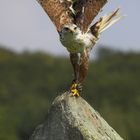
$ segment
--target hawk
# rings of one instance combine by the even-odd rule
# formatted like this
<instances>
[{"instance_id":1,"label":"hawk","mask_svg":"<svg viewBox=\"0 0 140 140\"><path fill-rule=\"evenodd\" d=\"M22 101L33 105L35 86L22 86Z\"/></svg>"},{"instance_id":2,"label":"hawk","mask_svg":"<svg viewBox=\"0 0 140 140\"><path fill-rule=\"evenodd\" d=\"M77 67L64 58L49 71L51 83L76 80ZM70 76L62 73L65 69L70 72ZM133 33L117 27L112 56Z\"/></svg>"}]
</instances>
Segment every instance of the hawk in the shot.
<instances>
[{"instance_id":1,"label":"hawk","mask_svg":"<svg viewBox=\"0 0 140 140\"><path fill-rule=\"evenodd\" d=\"M71 85L70 90L71 95L74 96L79 96L79 95L82 90L81 84L85 78L87 74L89 62L89 55L91 50L96 43L99 38L101 33L113 24L120 20L122 16L118 16L118 17L114 19L114 18L119 12L119 8L115 10L107 15L100 18L95 24L91 25L92 21L101 10L103 6L107 3L107 0L37 0L43 8L50 18L55 25L60 37L60 40L63 46L66 47L70 54L70 60L73 67L74 73L74 78Z\"/></svg>"}]
</instances>

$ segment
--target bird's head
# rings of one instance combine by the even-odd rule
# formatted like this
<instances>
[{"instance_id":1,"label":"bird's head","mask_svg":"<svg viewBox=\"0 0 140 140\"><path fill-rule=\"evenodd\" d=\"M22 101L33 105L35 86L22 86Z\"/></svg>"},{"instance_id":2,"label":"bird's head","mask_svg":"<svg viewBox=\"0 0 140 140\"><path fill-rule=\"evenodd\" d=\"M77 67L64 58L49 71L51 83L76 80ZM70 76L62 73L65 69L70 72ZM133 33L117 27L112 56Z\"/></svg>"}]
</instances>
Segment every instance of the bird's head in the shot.
<instances>
[{"instance_id":1,"label":"bird's head","mask_svg":"<svg viewBox=\"0 0 140 140\"><path fill-rule=\"evenodd\" d=\"M66 33L71 34L76 34L78 31L78 29L77 25L73 24L66 24L68 25L64 25L64 27L63 27L61 32L65 34L68 34Z\"/></svg>"}]
</instances>

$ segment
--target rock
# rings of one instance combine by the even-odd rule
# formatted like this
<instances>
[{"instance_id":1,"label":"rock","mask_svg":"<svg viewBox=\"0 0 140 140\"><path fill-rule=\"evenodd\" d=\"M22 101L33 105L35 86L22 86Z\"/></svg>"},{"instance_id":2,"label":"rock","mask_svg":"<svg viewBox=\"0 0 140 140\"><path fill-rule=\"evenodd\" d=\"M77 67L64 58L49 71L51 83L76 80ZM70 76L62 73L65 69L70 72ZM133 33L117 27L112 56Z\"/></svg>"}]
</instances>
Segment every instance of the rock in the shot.
<instances>
[{"instance_id":1,"label":"rock","mask_svg":"<svg viewBox=\"0 0 140 140\"><path fill-rule=\"evenodd\" d=\"M51 107L47 117L46 122L37 127L33 134L32 135L30 140L123 140L116 132L113 128L111 128L105 120L101 117L99 113L92 108L82 97L72 97L67 93L62 94L62 95L57 97L54 101Z\"/></svg>"}]
</instances>

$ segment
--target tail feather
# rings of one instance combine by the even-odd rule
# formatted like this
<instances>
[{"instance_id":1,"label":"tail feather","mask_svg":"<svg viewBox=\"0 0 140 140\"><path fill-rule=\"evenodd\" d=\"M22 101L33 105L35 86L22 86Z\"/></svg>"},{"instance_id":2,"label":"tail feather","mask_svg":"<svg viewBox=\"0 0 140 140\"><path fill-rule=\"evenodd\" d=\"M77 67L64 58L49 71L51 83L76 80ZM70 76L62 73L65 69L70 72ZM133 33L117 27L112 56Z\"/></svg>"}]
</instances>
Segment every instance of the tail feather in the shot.
<instances>
[{"instance_id":1,"label":"tail feather","mask_svg":"<svg viewBox=\"0 0 140 140\"><path fill-rule=\"evenodd\" d=\"M120 8L116 9L116 10L112 12L107 15L100 18L99 21L96 22L91 28L91 32L96 36L98 36L104 31L117 22L125 16L120 16L116 17L119 13ZM114 19L112 18L117 17Z\"/></svg>"}]
</instances>

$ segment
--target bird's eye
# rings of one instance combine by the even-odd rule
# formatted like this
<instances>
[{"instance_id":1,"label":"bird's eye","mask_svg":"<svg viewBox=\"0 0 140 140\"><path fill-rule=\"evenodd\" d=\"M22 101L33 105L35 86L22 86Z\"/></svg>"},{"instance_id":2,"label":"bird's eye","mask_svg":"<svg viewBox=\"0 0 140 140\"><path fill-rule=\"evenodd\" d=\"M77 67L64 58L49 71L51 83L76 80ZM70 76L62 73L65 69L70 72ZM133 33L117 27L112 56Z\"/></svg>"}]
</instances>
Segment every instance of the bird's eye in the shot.
<instances>
[{"instance_id":1,"label":"bird's eye","mask_svg":"<svg viewBox=\"0 0 140 140\"><path fill-rule=\"evenodd\" d=\"M74 27L74 30L78 29L76 28L78 27Z\"/></svg>"},{"instance_id":2,"label":"bird's eye","mask_svg":"<svg viewBox=\"0 0 140 140\"><path fill-rule=\"evenodd\" d=\"M65 26L65 30L68 31L70 29L66 27Z\"/></svg>"}]
</instances>

